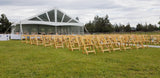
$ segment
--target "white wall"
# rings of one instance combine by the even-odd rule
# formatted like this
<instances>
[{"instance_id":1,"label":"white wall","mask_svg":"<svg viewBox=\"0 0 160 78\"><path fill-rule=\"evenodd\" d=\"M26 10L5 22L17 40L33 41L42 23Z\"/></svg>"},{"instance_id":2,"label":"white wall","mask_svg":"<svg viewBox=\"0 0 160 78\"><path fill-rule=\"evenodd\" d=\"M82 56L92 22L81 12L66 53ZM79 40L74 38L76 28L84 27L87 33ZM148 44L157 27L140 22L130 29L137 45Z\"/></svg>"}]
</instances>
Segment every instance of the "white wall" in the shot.
<instances>
[{"instance_id":1,"label":"white wall","mask_svg":"<svg viewBox=\"0 0 160 78\"><path fill-rule=\"evenodd\" d=\"M19 34L11 34L11 39L21 40L19 39L21 39L21 35Z\"/></svg>"},{"instance_id":2,"label":"white wall","mask_svg":"<svg viewBox=\"0 0 160 78\"><path fill-rule=\"evenodd\" d=\"M10 40L10 34L0 34L0 41L5 41Z\"/></svg>"}]
</instances>

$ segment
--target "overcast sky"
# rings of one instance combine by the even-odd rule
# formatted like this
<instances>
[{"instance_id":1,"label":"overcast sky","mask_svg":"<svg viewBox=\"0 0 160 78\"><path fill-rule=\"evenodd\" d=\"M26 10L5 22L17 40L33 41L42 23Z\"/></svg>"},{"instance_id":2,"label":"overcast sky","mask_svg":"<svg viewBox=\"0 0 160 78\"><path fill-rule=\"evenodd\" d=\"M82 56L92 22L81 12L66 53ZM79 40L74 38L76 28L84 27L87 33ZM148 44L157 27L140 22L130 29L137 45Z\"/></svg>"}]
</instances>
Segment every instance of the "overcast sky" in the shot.
<instances>
[{"instance_id":1,"label":"overcast sky","mask_svg":"<svg viewBox=\"0 0 160 78\"><path fill-rule=\"evenodd\" d=\"M138 23L146 24L145 23L157 24L158 21L160 21L160 0L0 0L0 14L5 13L7 16L12 22L28 18L29 17L33 16L49 9L51 9L55 7L59 8L61 10L74 18L78 16L80 20L82 23L86 23L93 19L95 15L101 16L105 16L107 13L109 16L109 18L112 24L116 24L114 23L121 24L119 23L124 24L130 23L132 27L133 26L134 26Z\"/></svg>"}]
</instances>

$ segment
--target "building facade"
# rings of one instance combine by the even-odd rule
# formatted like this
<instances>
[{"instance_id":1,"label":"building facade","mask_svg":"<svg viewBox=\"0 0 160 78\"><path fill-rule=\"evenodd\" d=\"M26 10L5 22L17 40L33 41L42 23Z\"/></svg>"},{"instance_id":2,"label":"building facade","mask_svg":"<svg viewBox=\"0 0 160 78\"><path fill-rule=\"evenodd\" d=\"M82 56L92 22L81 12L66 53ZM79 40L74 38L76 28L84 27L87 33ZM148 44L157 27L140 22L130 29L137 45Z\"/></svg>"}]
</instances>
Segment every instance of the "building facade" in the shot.
<instances>
[{"instance_id":1,"label":"building facade","mask_svg":"<svg viewBox=\"0 0 160 78\"><path fill-rule=\"evenodd\" d=\"M79 20L73 18L69 16L63 12L56 8L51 10L50 10L39 14L27 19L19 21L19 22L13 24L12 27L12 34L54 34L52 35L57 34L61 35L74 34L84 34L84 24L80 23Z\"/></svg>"}]
</instances>

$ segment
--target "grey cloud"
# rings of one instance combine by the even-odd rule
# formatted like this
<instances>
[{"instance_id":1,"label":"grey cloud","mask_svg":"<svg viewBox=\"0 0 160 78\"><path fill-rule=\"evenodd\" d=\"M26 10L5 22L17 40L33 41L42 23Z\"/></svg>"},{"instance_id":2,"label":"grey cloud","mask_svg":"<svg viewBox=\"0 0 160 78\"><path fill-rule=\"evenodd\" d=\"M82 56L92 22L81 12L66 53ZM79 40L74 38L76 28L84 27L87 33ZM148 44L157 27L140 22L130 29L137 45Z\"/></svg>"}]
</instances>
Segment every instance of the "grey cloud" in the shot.
<instances>
[{"instance_id":1,"label":"grey cloud","mask_svg":"<svg viewBox=\"0 0 160 78\"><path fill-rule=\"evenodd\" d=\"M37 6L51 6L56 7L67 8L78 9L82 9L95 8L102 9L100 8L111 9L122 7L123 6L114 3L113 1L109 0L105 1L107 0L93 0L95 1L91 0L0 0L0 5L6 5L21 6L34 6L32 7Z\"/></svg>"},{"instance_id":2,"label":"grey cloud","mask_svg":"<svg viewBox=\"0 0 160 78\"><path fill-rule=\"evenodd\" d=\"M0 0L0 5L7 5L20 6L33 6L42 5L46 3L46 1L44 0Z\"/></svg>"},{"instance_id":3,"label":"grey cloud","mask_svg":"<svg viewBox=\"0 0 160 78\"><path fill-rule=\"evenodd\" d=\"M153 15L158 15L160 6L160 0L0 0L0 4L1 10L11 10L6 13L11 16L8 17L13 17L14 14L13 13L17 13L16 15L23 13L24 13L25 18L26 17L30 15L26 13L32 12L29 14L35 14L41 11L38 10L42 10L48 8L58 7L58 8L67 10L73 15L80 16L81 20L86 20L82 22L85 22L93 19L88 19L95 17L93 16L100 13L102 15L109 14L109 19L110 17L111 22L114 21L113 24L116 20L116 22L124 22L128 23L128 21L133 21L133 23L138 22L135 20L139 20L140 18L138 17L142 17L142 18L147 16L152 15L155 17L158 17ZM27 11L25 10L30 10L28 9L32 9L35 11ZM72 13L73 11L74 10L78 11L79 12ZM156 20L151 20L151 22L154 21ZM12 13L11 11L15 11ZM19 11L23 11L24 12L21 12ZM86 11L89 10L91 11ZM147 19L146 17L145 19ZM15 18L14 20L16 20ZM11 8L8 8L9 7ZM19 7L21 8L18 8ZM33 13L34 12L36 13ZM75 14L76 13L78 14Z\"/></svg>"}]
</instances>

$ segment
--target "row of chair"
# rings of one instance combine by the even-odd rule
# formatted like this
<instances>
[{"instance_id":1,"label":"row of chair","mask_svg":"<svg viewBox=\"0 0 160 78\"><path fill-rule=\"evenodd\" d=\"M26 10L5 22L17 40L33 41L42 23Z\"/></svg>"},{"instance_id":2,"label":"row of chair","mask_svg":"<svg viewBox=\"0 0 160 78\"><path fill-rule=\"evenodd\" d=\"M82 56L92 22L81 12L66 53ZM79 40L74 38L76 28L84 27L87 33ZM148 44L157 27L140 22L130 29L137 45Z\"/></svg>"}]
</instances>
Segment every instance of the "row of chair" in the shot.
<instances>
[{"instance_id":1,"label":"row of chair","mask_svg":"<svg viewBox=\"0 0 160 78\"><path fill-rule=\"evenodd\" d=\"M96 54L96 52L109 52L118 50L120 51L130 49L135 49L148 47L148 45L153 44L155 45L160 44L160 35L121 35L115 34L111 35L107 35L103 34L105 35L22 35L22 42L31 44L36 45L44 45L45 47L49 46L53 47L57 49L58 48L65 48L65 47L72 51L77 50L82 50L83 52L84 53L88 55L89 53L93 53Z\"/></svg>"}]
</instances>

